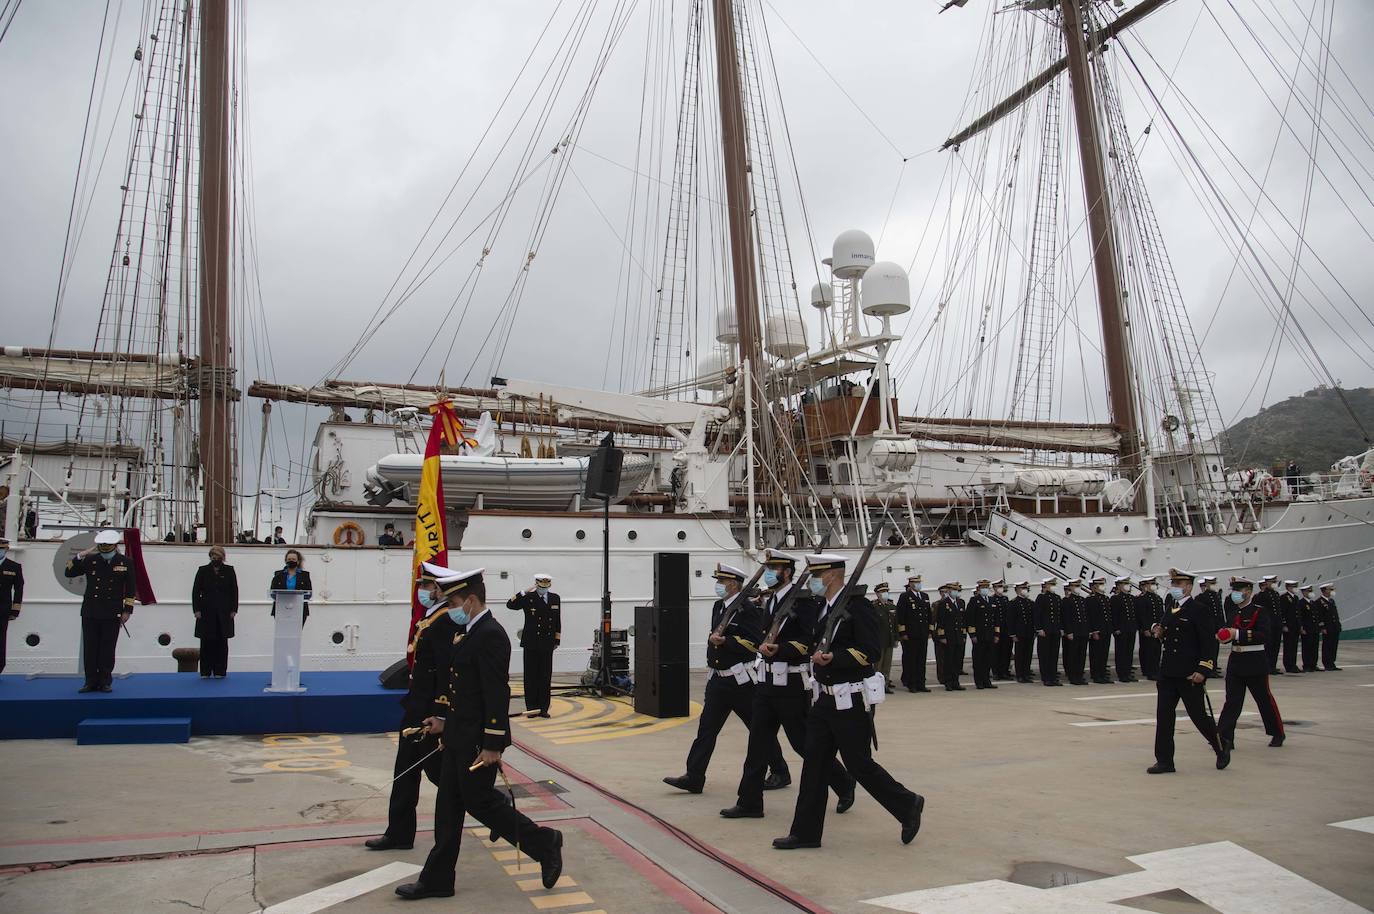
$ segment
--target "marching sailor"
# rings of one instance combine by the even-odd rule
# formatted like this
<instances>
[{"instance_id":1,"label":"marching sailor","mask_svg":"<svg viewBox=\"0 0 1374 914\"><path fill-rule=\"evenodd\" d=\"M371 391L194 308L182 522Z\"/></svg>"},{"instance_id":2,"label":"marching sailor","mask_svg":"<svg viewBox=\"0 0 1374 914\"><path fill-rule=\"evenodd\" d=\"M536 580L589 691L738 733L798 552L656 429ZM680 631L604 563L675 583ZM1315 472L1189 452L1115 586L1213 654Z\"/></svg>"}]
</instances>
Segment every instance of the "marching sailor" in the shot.
<instances>
[{"instance_id":1,"label":"marching sailor","mask_svg":"<svg viewBox=\"0 0 1374 914\"><path fill-rule=\"evenodd\" d=\"M966 618L966 629L972 643L972 659L976 689L998 688L991 681L992 664L1001 629L997 620L997 611L992 602L991 582L985 578L977 582L975 594L968 604Z\"/></svg>"},{"instance_id":2,"label":"marching sailor","mask_svg":"<svg viewBox=\"0 0 1374 914\"><path fill-rule=\"evenodd\" d=\"M769 589L764 599L764 635L759 646L759 682L754 691L747 750L735 806L720 811L723 818L761 818L764 814L765 778L772 752L778 749L778 731L781 727L794 751L805 757L806 717L811 698L811 674L810 657L814 644L816 618L822 604L808 589L788 599L792 592L797 556L772 548L765 551L763 584ZM845 813L854 803L855 782L836 759L832 759L829 783L839 797L836 813Z\"/></svg>"},{"instance_id":3,"label":"marching sailor","mask_svg":"<svg viewBox=\"0 0 1374 914\"><path fill-rule=\"evenodd\" d=\"M1340 671L1341 668L1336 665L1337 650L1342 629L1339 613L1334 597L1335 584L1327 582L1318 586L1321 594L1317 601L1321 626L1321 657L1323 671Z\"/></svg>"},{"instance_id":4,"label":"marching sailor","mask_svg":"<svg viewBox=\"0 0 1374 914\"><path fill-rule=\"evenodd\" d=\"M96 534L94 548L78 552L66 563L65 574L66 578L87 577L81 612L85 682L78 692L112 692L112 673L116 658L116 645L120 629L131 615L136 596L135 572L129 559L117 550L122 537L115 529L103 529Z\"/></svg>"},{"instance_id":5,"label":"marching sailor","mask_svg":"<svg viewBox=\"0 0 1374 914\"><path fill-rule=\"evenodd\" d=\"M22 608L24 581L22 567L18 562L8 557L10 543L8 539L0 535L0 673L5 668L7 630L11 620L18 618Z\"/></svg>"},{"instance_id":6,"label":"marching sailor","mask_svg":"<svg viewBox=\"0 0 1374 914\"><path fill-rule=\"evenodd\" d=\"M1042 684L1046 686L1062 686L1058 673L1059 651L1062 627L1061 616L1061 597L1052 591L1057 582L1053 577L1041 580L1041 591L1034 603L1033 622L1037 638L1037 653Z\"/></svg>"},{"instance_id":7,"label":"marching sailor","mask_svg":"<svg viewBox=\"0 0 1374 914\"><path fill-rule=\"evenodd\" d=\"M1009 611L1011 640L1014 641L1014 663L1016 680L1021 683L1032 683L1031 666L1035 645L1036 632L1035 627L1035 604L1028 598L1030 582L1022 581L1014 584L1015 595L1010 604Z\"/></svg>"},{"instance_id":8,"label":"marching sailor","mask_svg":"<svg viewBox=\"0 0 1374 914\"><path fill-rule=\"evenodd\" d=\"M1321 628L1320 607L1312 596L1312 586L1305 584L1299 588L1300 596L1299 614L1301 643L1302 672L1311 673L1320 671L1318 664Z\"/></svg>"},{"instance_id":9,"label":"marching sailor","mask_svg":"<svg viewBox=\"0 0 1374 914\"><path fill-rule=\"evenodd\" d=\"M1154 634L1160 641L1162 650L1157 686L1157 712L1155 746L1156 763L1146 770L1151 774L1174 773L1174 735L1177 706L1181 700L1194 725L1216 753L1216 767L1223 770L1229 763L1231 754L1219 737L1216 724L1206 707L1205 680L1213 668L1217 642L1211 609L1200 596L1194 596L1195 574L1172 568L1170 593L1162 620L1151 627Z\"/></svg>"},{"instance_id":10,"label":"marching sailor","mask_svg":"<svg viewBox=\"0 0 1374 914\"><path fill-rule=\"evenodd\" d=\"M1154 633L1154 626L1163 620L1163 601L1157 592L1157 578L1148 576L1139 582L1140 593L1135 597L1135 611L1140 637L1140 661L1141 673L1148 681L1157 681L1161 650L1160 641Z\"/></svg>"},{"instance_id":11,"label":"marching sailor","mask_svg":"<svg viewBox=\"0 0 1374 914\"><path fill-rule=\"evenodd\" d=\"M524 624L520 632L520 645L523 650L524 701L527 715L548 718L550 714L553 655L561 640L561 601L559 595L551 591L552 577L545 572L534 575L534 586L511 597L506 603L507 609L524 611Z\"/></svg>"},{"instance_id":12,"label":"marching sailor","mask_svg":"<svg viewBox=\"0 0 1374 914\"><path fill-rule=\"evenodd\" d=\"M1272 637L1272 610L1255 598L1253 582L1246 578L1232 577L1230 599L1234 613L1227 625L1218 631L1218 640L1232 645L1225 672L1225 702L1219 717L1218 730L1224 746L1229 751L1234 748L1235 726L1244 704L1247 689L1254 698L1273 748L1282 746L1285 736L1282 719L1269 687L1267 644Z\"/></svg>"},{"instance_id":13,"label":"marching sailor","mask_svg":"<svg viewBox=\"0 0 1374 914\"><path fill-rule=\"evenodd\" d=\"M919 831L925 799L905 788L871 757L870 741L875 737L874 722L869 709L885 699L881 675L874 670L872 661L879 649L878 621L871 603L854 593L841 606L838 599L845 588L845 558L838 554L807 555L806 561L812 576L807 586L823 601L817 621L817 643L811 658L814 676L812 691L814 702L807 719L806 749L794 817L789 833L772 841L779 850L820 847L824 825L827 788L834 756L838 751L849 774L901 824L901 841L909 844Z\"/></svg>"},{"instance_id":14,"label":"marching sailor","mask_svg":"<svg viewBox=\"0 0 1374 914\"><path fill-rule=\"evenodd\" d=\"M1100 684L1108 684L1112 682L1108 665L1108 656L1111 645L1113 630L1110 605L1105 590L1106 578L1097 576L1090 583L1090 592L1086 599L1086 604L1089 632L1086 644L1089 654L1090 675L1093 682Z\"/></svg>"},{"instance_id":15,"label":"marching sailor","mask_svg":"<svg viewBox=\"0 0 1374 914\"><path fill-rule=\"evenodd\" d=\"M1012 624L1010 602L1006 594L1007 585L1004 579L993 582L993 593L990 600L994 608L996 623L1000 631L994 652L992 678L998 680L1010 680L1012 676L1011 669L1013 649Z\"/></svg>"},{"instance_id":16,"label":"marching sailor","mask_svg":"<svg viewBox=\"0 0 1374 914\"><path fill-rule=\"evenodd\" d=\"M911 692L929 692L926 683L926 658L931 630L931 603L929 597L921 588L922 575L916 574L910 577L897 603L898 625L898 638L900 643L902 663L901 683Z\"/></svg>"},{"instance_id":17,"label":"marching sailor","mask_svg":"<svg viewBox=\"0 0 1374 914\"><path fill-rule=\"evenodd\" d=\"M1063 636L1063 664L1066 677L1071 685L1087 685L1085 673L1089 627L1086 602L1081 592L1082 582L1080 578L1065 583L1065 595L1062 602Z\"/></svg>"},{"instance_id":18,"label":"marching sailor","mask_svg":"<svg viewBox=\"0 0 1374 914\"><path fill-rule=\"evenodd\" d=\"M1133 669L1133 659L1137 634L1136 602L1130 593L1131 582L1128 576L1114 578L1113 591L1109 601L1115 656L1115 664L1117 679L1122 682L1133 682L1138 681Z\"/></svg>"},{"instance_id":19,"label":"marching sailor","mask_svg":"<svg viewBox=\"0 0 1374 914\"><path fill-rule=\"evenodd\" d=\"M1280 610L1282 618L1283 668L1285 673L1296 674L1302 672L1299 662L1299 645L1301 640L1302 618L1302 599L1298 590L1298 581L1289 579L1284 581L1284 591L1280 598Z\"/></svg>"}]
</instances>

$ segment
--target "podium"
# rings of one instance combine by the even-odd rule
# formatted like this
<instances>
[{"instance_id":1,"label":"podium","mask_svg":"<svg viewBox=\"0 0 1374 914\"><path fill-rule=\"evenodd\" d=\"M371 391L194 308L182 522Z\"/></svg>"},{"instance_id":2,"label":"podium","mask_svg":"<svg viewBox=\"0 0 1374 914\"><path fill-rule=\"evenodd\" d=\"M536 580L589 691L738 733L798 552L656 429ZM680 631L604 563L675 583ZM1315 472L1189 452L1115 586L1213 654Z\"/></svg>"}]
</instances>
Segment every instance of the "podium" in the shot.
<instances>
[{"instance_id":1,"label":"podium","mask_svg":"<svg viewBox=\"0 0 1374 914\"><path fill-rule=\"evenodd\" d=\"M275 612L272 676L270 685L263 691L271 693L304 693L307 689L300 685L300 665L304 601L309 595L309 591L295 590L271 590Z\"/></svg>"}]
</instances>

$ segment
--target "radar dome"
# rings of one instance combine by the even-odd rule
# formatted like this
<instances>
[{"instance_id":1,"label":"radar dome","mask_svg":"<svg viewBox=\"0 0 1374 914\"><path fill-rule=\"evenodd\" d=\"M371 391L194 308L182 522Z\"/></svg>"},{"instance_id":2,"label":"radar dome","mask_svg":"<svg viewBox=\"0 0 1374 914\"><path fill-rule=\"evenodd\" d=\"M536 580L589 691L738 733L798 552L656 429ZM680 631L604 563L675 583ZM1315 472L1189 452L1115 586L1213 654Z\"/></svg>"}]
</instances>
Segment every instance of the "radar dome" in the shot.
<instances>
[{"instance_id":1,"label":"radar dome","mask_svg":"<svg viewBox=\"0 0 1374 914\"><path fill-rule=\"evenodd\" d=\"M731 310L722 310L716 316L716 341L725 344L733 344L739 341L738 326L735 313Z\"/></svg>"},{"instance_id":2,"label":"radar dome","mask_svg":"<svg viewBox=\"0 0 1374 914\"><path fill-rule=\"evenodd\" d=\"M829 308L833 303L834 299L832 286L828 283L823 282L813 285L810 294L810 304L817 309L822 310Z\"/></svg>"},{"instance_id":3,"label":"radar dome","mask_svg":"<svg viewBox=\"0 0 1374 914\"><path fill-rule=\"evenodd\" d=\"M765 342L763 349L769 354L779 358L792 358L805 353L807 349L805 327L799 315L788 311L771 314L766 318L764 325Z\"/></svg>"},{"instance_id":4,"label":"radar dome","mask_svg":"<svg viewBox=\"0 0 1374 914\"><path fill-rule=\"evenodd\" d=\"M832 249L832 271L835 276L847 279L860 277L875 263L875 245L870 236L861 230L849 230L841 233L835 240Z\"/></svg>"},{"instance_id":5,"label":"radar dome","mask_svg":"<svg viewBox=\"0 0 1374 914\"><path fill-rule=\"evenodd\" d=\"M890 262L879 262L874 264L863 274L862 287L862 309L865 314L878 317L892 317L910 311L910 287L906 272L897 264Z\"/></svg>"}]
</instances>

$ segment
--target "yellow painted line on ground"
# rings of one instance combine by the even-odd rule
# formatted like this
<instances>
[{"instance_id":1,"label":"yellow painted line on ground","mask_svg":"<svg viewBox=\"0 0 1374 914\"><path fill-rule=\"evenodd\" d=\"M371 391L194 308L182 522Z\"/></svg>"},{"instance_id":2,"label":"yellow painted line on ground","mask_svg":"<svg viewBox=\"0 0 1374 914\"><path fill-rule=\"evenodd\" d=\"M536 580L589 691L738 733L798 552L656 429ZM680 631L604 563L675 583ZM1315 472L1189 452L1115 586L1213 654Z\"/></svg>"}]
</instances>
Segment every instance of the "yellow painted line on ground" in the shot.
<instances>
[{"instance_id":1,"label":"yellow painted line on ground","mask_svg":"<svg viewBox=\"0 0 1374 914\"><path fill-rule=\"evenodd\" d=\"M560 698L553 701L550 708L551 718L524 718L520 722L530 728L557 727L563 724L592 718L606 712L608 703L600 699L568 699Z\"/></svg>"},{"instance_id":2,"label":"yellow painted line on ground","mask_svg":"<svg viewBox=\"0 0 1374 914\"><path fill-rule=\"evenodd\" d=\"M517 880L517 884L524 892L543 891L542 879L534 878L536 879L523 879ZM569 877L561 876L553 888L560 889L576 887L577 883Z\"/></svg>"},{"instance_id":3,"label":"yellow painted line on ground","mask_svg":"<svg viewBox=\"0 0 1374 914\"><path fill-rule=\"evenodd\" d=\"M635 713L630 702L596 697L555 700L551 719L514 719L523 728L558 745L575 744L658 732L680 726L700 716L701 704L694 702L690 703L688 717L661 719ZM560 713L558 705L560 700L578 709L570 714Z\"/></svg>"},{"instance_id":4,"label":"yellow painted line on ground","mask_svg":"<svg viewBox=\"0 0 1374 914\"><path fill-rule=\"evenodd\" d=\"M604 709L605 712L593 718L575 722L561 721L555 718L542 722L542 726L531 724L529 729L549 738L555 738L569 732L585 731L589 729L606 727L618 721L624 721L636 715L632 707L619 703L613 703L613 707Z\"/></svg>"},{"instance_id":5,"label":"yellow painted line on ground","mask_svg":"<svg viewBox=\"0 0 1374 914\"><path fill-rule=\"evenodd\" d=\"M594 903L593 898L585 892L573 892L571 893L554 894L542 896L534 896L529 899L538 910L546 910L577 905L584 905Z\"/></svg>"},{"instance_id":6,"label":"yellow painted line on ground","mask_svg":"<svg viewBox=\"0 0 1374 914\"><path fill-rule=\"evenodd\" d=\"M534 874L540 873L541 867L536 863L529 863L511 864L503 866L506 872L510 876Z\"/></svg>"},{"instance_id":7,"label":"yellow painted line on ground","mask_svg":"<svg viewBox=\"0 0 1374 914\"><path fill-rule=\"evenodd\" d=\"M541 878L522 878L516 880L516 885L527 897L536 910L553 910L597 904L592 896L585 891L559 891L578 887L578 883L571 877L563 874L551 890L545 890ZM517 850L498 850L493 848L501 846L510 847L503 839L493 843L486 837L486 829L468 829L470 836L489 848L492 856L496 861L520 860L527 861L507 864L502 867L509 876L537 876L542 871L539 864ZM604 909L599 909L599 914L606 914ZM584 914L598 914L596 910Z\"/></svg>"}]
</instances>

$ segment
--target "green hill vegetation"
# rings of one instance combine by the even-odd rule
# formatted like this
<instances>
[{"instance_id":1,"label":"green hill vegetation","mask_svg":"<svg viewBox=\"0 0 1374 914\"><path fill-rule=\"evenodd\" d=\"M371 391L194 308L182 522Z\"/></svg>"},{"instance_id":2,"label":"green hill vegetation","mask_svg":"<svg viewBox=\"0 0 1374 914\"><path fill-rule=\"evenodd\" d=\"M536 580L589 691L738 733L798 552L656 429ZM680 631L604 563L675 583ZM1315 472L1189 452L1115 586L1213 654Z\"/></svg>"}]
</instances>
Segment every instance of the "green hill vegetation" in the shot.
<instances>
[{"instance_id":1,"label":"green hill vegetation","mask_svg":"<svg viewBox=\"0 0 1374 914\"><path fill-rule=\"evenodd\" d=\"M1233 468L1281 466L1294 459L1303 472L1325 472L1338 459L1363 452L1370 447L1333 388L1321 387L1271 405L1231 426L1224 435L1227 464ZM1341 389L1348 403L1366 429L1374 436L1374 388Z\"/></svg>"}]
</instances>

